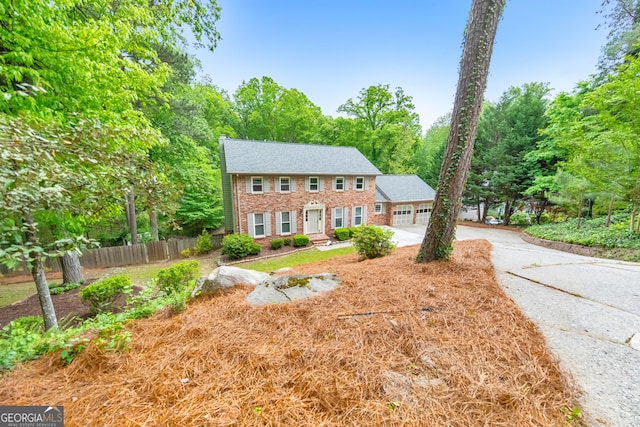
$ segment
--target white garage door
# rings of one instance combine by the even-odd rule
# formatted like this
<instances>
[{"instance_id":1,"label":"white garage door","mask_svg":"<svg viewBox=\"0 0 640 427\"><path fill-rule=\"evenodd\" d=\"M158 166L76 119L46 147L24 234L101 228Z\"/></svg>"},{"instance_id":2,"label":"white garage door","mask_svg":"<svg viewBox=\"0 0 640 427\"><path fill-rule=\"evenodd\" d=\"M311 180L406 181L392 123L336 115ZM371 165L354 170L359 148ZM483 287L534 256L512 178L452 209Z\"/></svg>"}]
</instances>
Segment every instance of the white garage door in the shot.
<instances>
[{"instance_id":1,"label":"white garage door","mask_svg":"<svg viewBox=\"0 0 640 427\"><path fill-rule=\"evenodd\" d=\"M416 223L421 224L428 224L430 219L431 214L432 206L431 204L420 204L417 211L416 212Z\"/></svg>"},{"instance_id":2,"label":"white garage door","mask_svg":"<svg viewBox=\"0 0 640 427\"><path fill-rule=\"evenodd\" d=\"M393 225L412 224L413 222L413 205L399 205L394 207L393 214Z\"/></svg>"}]
</instances>

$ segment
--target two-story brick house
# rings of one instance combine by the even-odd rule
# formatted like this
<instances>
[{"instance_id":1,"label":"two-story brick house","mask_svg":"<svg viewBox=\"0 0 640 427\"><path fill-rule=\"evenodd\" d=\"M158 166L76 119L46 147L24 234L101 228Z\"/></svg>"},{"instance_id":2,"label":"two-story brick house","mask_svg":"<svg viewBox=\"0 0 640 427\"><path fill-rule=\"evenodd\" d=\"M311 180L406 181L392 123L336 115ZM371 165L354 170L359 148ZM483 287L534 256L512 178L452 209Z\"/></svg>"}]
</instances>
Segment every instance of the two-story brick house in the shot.
<instances>
[{"instance_id":1,"label":"two-story brick house","mask_svg":"<svg viewBox=\"0 0 640 427\"><path fill-rule=\"evenodd\" d=\"M354 147L329 146L230 139L223 135L219 142L226 230L262 238L299 234L314 235L332 235L334 228L356 226L362 224L392 224L397 206L404 206L415 201L393 199L397 196L413 198L423 190L419 202L433 203L433 190L414 175L401 175L385 176ZM411 191L399 192L390 187L385 190L377 187L377 178L392 186L410 184ZM425 187L420 187L416 179Z\"/></svg>"}]
</instances>

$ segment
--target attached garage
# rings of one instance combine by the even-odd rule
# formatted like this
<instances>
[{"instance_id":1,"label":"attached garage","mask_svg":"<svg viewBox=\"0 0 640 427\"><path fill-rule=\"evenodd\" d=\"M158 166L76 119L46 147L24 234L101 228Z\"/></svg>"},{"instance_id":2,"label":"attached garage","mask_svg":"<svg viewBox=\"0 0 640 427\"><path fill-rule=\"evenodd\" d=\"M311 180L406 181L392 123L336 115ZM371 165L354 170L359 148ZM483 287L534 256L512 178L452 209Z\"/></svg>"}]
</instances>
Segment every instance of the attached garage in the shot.
<instances>
[{"instance_id":1,"label":"attached garage","mask_svg":"<svg viewBox=\"0 0 640 427\"><path fill-rule=\"evenodd\" d=\"M431 204L420 204L416 212L416 223L419 224L428 224L430 219L431 214L432 206Z\"/></svg>"},{"instance_id":2,"label":"attached garage","mask_svg":"<svg viewBox=\"0 0 640 427\"><path fill-rule=\"evenodd\" d=\"M393 225L413 224L413 205L396 205L393 210Z\"/></svg>"}]
</instances>

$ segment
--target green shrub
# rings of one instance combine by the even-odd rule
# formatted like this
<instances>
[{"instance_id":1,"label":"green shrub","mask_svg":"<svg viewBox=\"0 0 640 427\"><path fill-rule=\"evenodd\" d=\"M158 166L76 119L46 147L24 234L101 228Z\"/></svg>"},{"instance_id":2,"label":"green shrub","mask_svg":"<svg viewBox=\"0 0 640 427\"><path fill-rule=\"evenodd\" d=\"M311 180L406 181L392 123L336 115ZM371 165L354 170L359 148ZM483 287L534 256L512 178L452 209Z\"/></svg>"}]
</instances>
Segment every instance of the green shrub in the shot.
<instances>
[{"instance_id":1,"label":"green shrub","mask_svg":"<svg viewBox=\"0 0 640 427\"><path fill-rule=\"evenodd\" d=\"M284 239L280 238L279 238L272 240L270 243L271 249L276 250L282 248L284 245Z\"/></svg>"},{"instance_id":2,"label":"green shrub","mask_svg":"<svg viewBox=\"0 0 640 427\"><path fill-rule=\"evenodd\" d=\"M204 254L209 252L213 249L213 245L210 234L208 233L206 229L203 229L201 234L199 235L194 251L196 255Z\"/></svg>"},{"instance_id":3,"label":"green shrub","mask_svg":"<svg viewBox=\"0 0 640 427\"><path fill-rule=\"evenodd\" d=\"M246 234L229 234L224 237L222 241L222 254L226 254L232 259L240 259L248 256L251 251L253 243L252 237Z\"/></svg>"},{"instance_id":4,"label":"green shrub","mask_svg":"<svg viewBox=\"0 0 640 427\"><path fill-rule=\"evenodd\" d=\"M262 246L256 243L252 243L250 246L248 255L257 255L261 252Z\"/></svg>"},{"instance_id":5,"label":"green shrub","mask_svg":"<svg viewBox=\"0 0 640 427\"><path fill-rule=\"evenodd\" d=\"M304 247L308 245L310 240L308 236L301 234L297 234L299 235L295 235L293 239L293 243L294 247Z\"/></svg>"},{"instance_id":6,"label":"green shrub","mask_svg":"<svg viewBox=\"0 0 640 427\"><path fill-rule=\"evenodd\" d=\"M284 238L283 239L284 245L287 246L291 245L292 239L288 237Z\"/></svg>"},{"instance_id":7,"label":"green shrub","mask_svg":"<svg viewBox=\"0 0 640 427\"><path fill-rule=\"evenodd\" d=\"M393 231L389 229L385 229L374 226L359 226L354 230L354 234L352 239L356 250L360 255L361 257L369 259L382 257L392 252L395 247L391 240L393 235Z\"/></svg>"},{"instance_id":8,"label":"green shrub","mask_svg":"<svg viewBox=\"0 0 640 427\"><path fill-rule=\"evenodd\" d=\"M516 211L511 215L509 223L512 225L519 226L526 226L531 224L532 222L531 217L527 214L521 211Z\"/></svg>"},{"instance_id":9,"label":"green shrub","mask_svg":"<svg viewBox=\"0 0 640 427\"><path fill-rule=\"evenodd\" d=\"M80 297L82 301L89 304L91 314L96 314L112 310L114 304L118 297L130 293L131 289L131 281L128 276L120 275L116 275L90 284L79 292Z\"/></svg>"},{"instance_id":10,"label":"green shrub","mask_svg":"<svg viewBox=\"0 0 640 427\"><path fill-rule=\"evenodd\" d=\"M350 234L351 234L348 228L336 228L334 232L336 239L340 241L344 241L350 238Z\"/></svg>"},{"instance_id":11,"label":"green shrub","mask_svg":"<svg viewBox=\"0 0 640 427\"><path fill-rule=\"evenodd\" d=\"M159 288L165 295L169 295L183 291L188 286L189 282L193 280L197 274L199 269L198 261L192 260L190 261L180 261L167 268L160 270L157 276L157 284Z\"/></svg>"},{"instance_id":12,"label":"green shrub","mask_svg":"<svg viewBox=\"0 0 640 427\"><path fill-rule=\"evenodd\" d=\"M353 238L354 235L361 226L356 226L348 228L349 234L349 238Z\"/></svg>"}]
</instances>

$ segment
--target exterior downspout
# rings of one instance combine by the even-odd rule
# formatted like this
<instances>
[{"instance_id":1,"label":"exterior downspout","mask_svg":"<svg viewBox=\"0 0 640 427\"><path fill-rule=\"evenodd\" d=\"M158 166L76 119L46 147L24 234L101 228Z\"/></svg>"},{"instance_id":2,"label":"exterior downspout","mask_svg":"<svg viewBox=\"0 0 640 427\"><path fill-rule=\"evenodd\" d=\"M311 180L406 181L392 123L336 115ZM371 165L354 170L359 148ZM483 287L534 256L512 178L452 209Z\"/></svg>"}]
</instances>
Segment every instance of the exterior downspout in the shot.
<instances>
[{"instance_id":1,"label":"exterior downspout","mask_svg":"<svg viewBox=\"0 0 640 427\"><path fill-rule=\"evenodd\" d=\"M240 205L240 195L239 180L239 176L240 175L236 174L236 206L237 216L238 234L242 234L242 225L240 213L241 212Z\"/></svg>"}]
</instances>

